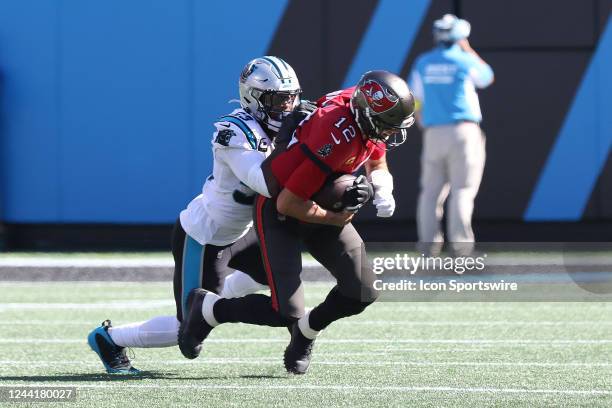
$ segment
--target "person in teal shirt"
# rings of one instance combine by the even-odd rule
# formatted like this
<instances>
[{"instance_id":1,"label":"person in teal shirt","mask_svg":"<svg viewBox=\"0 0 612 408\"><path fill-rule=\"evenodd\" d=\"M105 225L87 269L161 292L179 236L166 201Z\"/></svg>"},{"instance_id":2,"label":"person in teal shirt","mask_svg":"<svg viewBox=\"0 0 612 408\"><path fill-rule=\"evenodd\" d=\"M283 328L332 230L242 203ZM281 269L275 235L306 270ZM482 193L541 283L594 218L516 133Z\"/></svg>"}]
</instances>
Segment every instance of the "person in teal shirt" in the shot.
<instances>
[{"instance_id":1,"label":"person in teal shirt","mask_svg":"<svg viewBox=\"0 0 612 408\"><path fill-rule=\"evenodd\" d=\"M485 160L485 139L480 127L482 116L476 90L487 87L494 82L493 70L472 48L467 40L471 29L470 23L449 14L434 22L433 32L436 45L432 50L419 56L415 63L410 76L410 84L418 104L418 122L424 130L423 150L421 158L421 170L420 191L417 209L417 227L421 248L430 255L435 255L440 249L444 240L441 225L445 202L450 193L447 222L447 237L457 252L471 252L474 235L471 224L474 202L482 177Z\"/></svg>"}]
</instances>

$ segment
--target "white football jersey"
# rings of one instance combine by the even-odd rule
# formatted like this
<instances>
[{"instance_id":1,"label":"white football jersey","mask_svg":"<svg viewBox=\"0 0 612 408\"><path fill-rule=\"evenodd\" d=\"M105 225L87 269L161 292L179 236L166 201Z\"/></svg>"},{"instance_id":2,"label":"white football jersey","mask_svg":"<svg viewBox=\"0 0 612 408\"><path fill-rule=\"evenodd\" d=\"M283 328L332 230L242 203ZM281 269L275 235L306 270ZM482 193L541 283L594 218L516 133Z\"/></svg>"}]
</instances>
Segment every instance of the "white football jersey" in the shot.
<instances>
[{"instance_id":1,"label":"white football jersey","mask_svg":"<svg viewBox=\"0 0 612 408\"><path fill-rule=\"evenodd\" d=\"M201 244L226 245L233 243L246 234L252 223L252 207L257 193L270 197L260 165L273 149L272 142L258 122L249 114L242 109L236 109L231 114L221 117L214 125L216 129L212 137L213 171L204 184L201 194L191 201L187 207L180 215L181 224L185 232Z\"/></svg>"}]
</instances>

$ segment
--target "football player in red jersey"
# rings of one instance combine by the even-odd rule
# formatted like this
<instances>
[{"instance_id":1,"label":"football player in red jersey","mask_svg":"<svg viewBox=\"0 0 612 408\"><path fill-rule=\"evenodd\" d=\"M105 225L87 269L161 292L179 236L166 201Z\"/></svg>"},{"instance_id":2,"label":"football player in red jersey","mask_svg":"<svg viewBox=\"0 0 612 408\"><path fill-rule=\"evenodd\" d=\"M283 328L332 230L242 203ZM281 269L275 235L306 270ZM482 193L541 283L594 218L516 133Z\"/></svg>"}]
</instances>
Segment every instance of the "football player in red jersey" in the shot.
<instances>
[{"instance_id":1,"label":"football player in red jersey","mask_svg":"<svg viewBox=\"0 0 612 408\"><path fill-rule=\"evenodd\" d=\"M259 196L254 207L254 220L272 296L248 295L242 298L223 299L202 289L196 289L189 294L187 313L179 330L179 345L185 357L194 358L199 355L202 342L216 325L227 322L239 322L275 326L290 326L292 337L284 355L285 368L291 373L302 374L308 369L313 343L319 332L336 320L360 313L377 298L377 294L373 287L374 273L360 264L364 256L363 241L351 223L354 213L345 211L338 213L323 209L310 199L323 185L328 176L334 173L355 173L363 164L374 187L374 200L378 216L390 217L395 207L392 193L393 180L386 163L386 149L405 142L407 129L414 123L414 99L404 79L385 71L370 71L363 76L357 86L328 95L317 102L318 108L304 119L283 151L274 155L262 166L271 190L281 190L273 199ZM337 283L323 302L305 315L303 286L300 278L302 244L336 278Z\"/></svg>"}]
</instances>

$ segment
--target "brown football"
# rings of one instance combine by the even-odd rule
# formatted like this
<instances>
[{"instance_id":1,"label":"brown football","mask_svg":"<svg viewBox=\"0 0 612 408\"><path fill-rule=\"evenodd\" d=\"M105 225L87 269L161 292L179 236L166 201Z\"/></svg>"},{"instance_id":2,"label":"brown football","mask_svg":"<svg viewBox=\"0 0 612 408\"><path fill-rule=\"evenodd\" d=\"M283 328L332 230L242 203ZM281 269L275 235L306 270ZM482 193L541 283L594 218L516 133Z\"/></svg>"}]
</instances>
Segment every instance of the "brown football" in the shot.
<instances>
[{"instance_id":1,"label":"brown football","mask_svg":"<svg viewBox=\"0 0 612 408\"><path fill-rule=\"evenodd\" d=\"M336 212L341 212L344 208L342 202L342 198L345 191L348 187L352 186L356 177L351 174L334 174L329 176L320 190L313 195L311 199L322 207L322 208Z\"/></svg>"}]
</instances>

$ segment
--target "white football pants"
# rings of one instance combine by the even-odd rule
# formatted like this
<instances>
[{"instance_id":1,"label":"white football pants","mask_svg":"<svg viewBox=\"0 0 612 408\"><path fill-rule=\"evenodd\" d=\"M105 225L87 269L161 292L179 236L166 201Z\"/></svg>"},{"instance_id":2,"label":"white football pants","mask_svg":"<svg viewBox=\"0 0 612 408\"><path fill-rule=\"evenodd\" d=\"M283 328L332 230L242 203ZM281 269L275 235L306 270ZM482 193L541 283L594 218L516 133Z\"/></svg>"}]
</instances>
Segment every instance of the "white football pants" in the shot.
<instances>
[{"instance_id":1,"label":"white football pants","mask_svg":"<svg viewBox=\"0 0 612 408\"><path fill-rule=\"evenodd\" d=\"M174 346L178 344L178 338L179 322L174 314L173 316L159 316L147 321L126 324L109 328L109 335L116 344L122 347L149 348L157 348ZM250 276L237 270L225 278L224 287L220 295L225 298L241 297L267 288L267 286L262 285L253 280Z\"/></svg>"}]
</instances>

